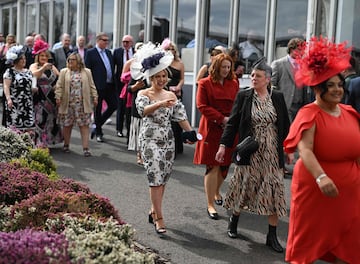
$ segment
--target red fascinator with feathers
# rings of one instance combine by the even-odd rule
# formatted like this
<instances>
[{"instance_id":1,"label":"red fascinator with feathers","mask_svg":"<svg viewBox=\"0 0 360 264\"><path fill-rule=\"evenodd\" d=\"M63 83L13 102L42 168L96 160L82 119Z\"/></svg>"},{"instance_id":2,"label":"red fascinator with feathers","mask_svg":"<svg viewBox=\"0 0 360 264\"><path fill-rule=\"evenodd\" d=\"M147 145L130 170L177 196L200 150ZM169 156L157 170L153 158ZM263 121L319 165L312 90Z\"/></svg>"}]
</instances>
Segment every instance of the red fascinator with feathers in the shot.
<instances>
[{"instance_id":1,"label":"red fascinator with feathers","mask_svg":"<svg viewBox=\"0 0 360 264\"><path fill-rule=\"evenodd\" d=\"M38 40L34 43L32 54L36 55L40 53L49 49L49 44L44 41L40 39Z\"/></svg>"},{"instance_id":2,"label":"red fascinator with feathers","mask_svg":"<svg viewBox=\"0 0 360 264\"><path fill-rule=\"evenodd\" d=\"M300 87L305 85L310 86L314 86L323 82L346 69L350 66L349 62L350 58L351 47L346 47L346 42L338 44L332 42L321 36L319 38L315 37L312 37L309 42L305 42L298 50L296 61L300 68L296 71L295 78L296 84Z\"/></svg>"}]
</instances>

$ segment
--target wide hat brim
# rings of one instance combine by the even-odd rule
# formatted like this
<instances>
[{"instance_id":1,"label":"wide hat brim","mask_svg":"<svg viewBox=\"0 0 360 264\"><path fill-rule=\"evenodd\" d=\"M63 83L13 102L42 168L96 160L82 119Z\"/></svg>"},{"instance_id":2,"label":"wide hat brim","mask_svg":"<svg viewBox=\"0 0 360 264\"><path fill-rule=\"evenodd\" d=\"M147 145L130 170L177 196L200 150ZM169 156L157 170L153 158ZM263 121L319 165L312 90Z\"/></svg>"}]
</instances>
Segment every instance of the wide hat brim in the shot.
<instances>
[{"instance_id":1,"label":"wide hat brim","mask_svg":"<svg viewBox=\"0 0 360 264\"><path fill-rule=\"evenodd\" d=\"M170 66L174 58L173 54L169 51L163 50L160 46L156 46L150 42L145 44L136 52L134 56L135 60L131 64L130 68L132 79L138 80L143 78L147 79ZM143 60L160 53L164 55L159 59L159 63L155 66L145 70L144 71L143 64Z\"/></svg>"}]
</instances>

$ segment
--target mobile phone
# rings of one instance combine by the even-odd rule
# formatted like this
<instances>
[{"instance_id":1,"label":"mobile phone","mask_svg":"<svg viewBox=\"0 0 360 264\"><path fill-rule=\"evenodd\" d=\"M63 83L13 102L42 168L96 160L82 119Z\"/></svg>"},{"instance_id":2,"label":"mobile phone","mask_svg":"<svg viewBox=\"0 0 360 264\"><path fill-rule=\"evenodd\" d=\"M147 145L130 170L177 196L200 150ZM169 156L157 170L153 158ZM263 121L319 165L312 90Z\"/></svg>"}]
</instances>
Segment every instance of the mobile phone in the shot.
<instances>
[{"instance_id":1,"label":"mobile phone","mask_svg":"<svg viewBox=\"0 0 360 264\"><path fill-rule=\"evenodd\" d=\"M48 61L48 63L54 63L54 59L53 58L49 58Z\"/></svg>"}]
</instances>

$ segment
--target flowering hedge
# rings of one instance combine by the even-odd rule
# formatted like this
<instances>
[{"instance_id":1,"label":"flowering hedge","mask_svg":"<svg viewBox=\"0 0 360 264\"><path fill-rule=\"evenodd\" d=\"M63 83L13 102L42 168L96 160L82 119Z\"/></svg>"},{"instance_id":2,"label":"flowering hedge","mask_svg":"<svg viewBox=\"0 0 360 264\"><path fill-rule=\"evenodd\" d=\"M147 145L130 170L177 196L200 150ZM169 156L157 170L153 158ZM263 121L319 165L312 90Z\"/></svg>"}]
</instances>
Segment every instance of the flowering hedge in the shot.
<instances>
[{"instance_id":1,"label":"flowering hedge","mask_svg":"<svg viewBox=\"0 0 360 264\"><path fill-rule=\"evenodd\" d=\"M56 167L47 149L32 149L28 136L8 129L0 128L0 264L15 263L39 264L46 263L72 264L95 263L99 264L138 263L154 263L156 258L155 254L141 253L135 250L133 238L134 230L122 220L114 207L107 198L92 193L88 187L70 179L60 179L56 172ZM13 146L15 150L10 150Z\"/></svg>"}]
</instances>

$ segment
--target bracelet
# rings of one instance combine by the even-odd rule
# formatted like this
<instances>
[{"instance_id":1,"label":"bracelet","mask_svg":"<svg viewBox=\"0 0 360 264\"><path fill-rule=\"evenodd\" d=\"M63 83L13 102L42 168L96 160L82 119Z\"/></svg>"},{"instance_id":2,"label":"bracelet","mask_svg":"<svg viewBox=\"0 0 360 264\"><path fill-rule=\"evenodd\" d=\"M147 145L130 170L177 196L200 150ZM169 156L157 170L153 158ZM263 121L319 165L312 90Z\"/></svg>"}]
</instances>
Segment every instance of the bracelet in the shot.
<instances>
[{"instance_id":1,"label":"bracelet","mask_svg":"<svg viewBox=\"0 0 360 264\"><path fill-rule=\"evenodd\" d=\"M324 173L321 173L316 179L316 183L319 184L320 184L322 178L326 177L328 176Z\"/></svg>"},{"instance_id":2,"label":"bracelet","mask_svg":"<svg viewBox=\"0 0 360 264\"><path fill-rule=\"evenodd\" d=\"M226 145L224 144L220 144L219 147L222 147L226 148Z\"/></svg>"}]
</instances>

